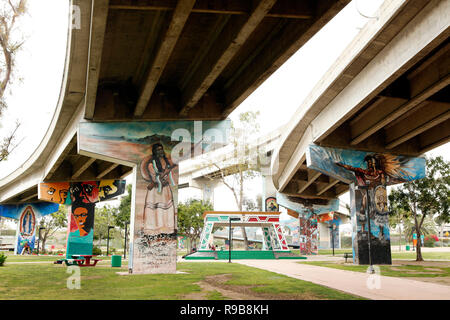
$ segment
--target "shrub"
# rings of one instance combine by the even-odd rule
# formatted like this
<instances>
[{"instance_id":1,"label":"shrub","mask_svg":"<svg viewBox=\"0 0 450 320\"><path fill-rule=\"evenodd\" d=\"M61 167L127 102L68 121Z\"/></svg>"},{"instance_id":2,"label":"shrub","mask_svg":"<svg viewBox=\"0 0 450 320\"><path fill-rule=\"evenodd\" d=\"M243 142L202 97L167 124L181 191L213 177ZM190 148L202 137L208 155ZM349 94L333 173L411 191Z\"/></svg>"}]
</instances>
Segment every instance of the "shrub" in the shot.
<instances>
[{"instance_id":1,"label":"shrub","mask_svg":"<svg viewBox=\"0 0 450 320\"><path fill-rule=\"evenodd\" d=\"M435 246L435 242L436 242L435 236L428 236L424 238L424 247L433 247Z\"/></svg>"},{"instance_id":2,"label":"shrub","mask_svg":"<svg viewBox=\"0 0 450 320\"><path fill-rule=\"evenodd\" d=\"M0 266L3 266L4 263L7 258L7 257L4 253L0 253Z\"/></svg>"},{"instance_id":3,"label":"shrub","mask_svg":"<svg viewBox=\"0 0 450 320\"><path fill-rule=\"evenodd\" d=\"M93 255L102 255L102 251L98 246L94 246L92 251Z\"/></svg>"}]
</instances>

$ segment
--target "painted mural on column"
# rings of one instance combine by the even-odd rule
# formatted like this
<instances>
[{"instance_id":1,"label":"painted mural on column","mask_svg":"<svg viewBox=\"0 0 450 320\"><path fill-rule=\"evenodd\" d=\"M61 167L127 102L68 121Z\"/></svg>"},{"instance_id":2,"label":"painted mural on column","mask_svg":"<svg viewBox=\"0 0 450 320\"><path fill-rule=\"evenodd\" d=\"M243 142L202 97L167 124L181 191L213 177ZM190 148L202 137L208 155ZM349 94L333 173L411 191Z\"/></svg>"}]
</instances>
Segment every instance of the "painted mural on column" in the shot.
<instances>
[{"instance_id":1,"label":"painted mural on column","mask_svg":"<svg viewBox=\"0 0 450 320\"><path fill-rule=\"evenodd\" d=\"M307 151L306 158L308 167L340 180L349 184L354 183L360 186L373 186L381 184L386 186L405 182L423 178L425 177L425 158L417 157L398 156L389 154L375 153L362 151L322 147L315 145L310 145Z\"/></svg>"},{"instance_id":2,"label":"painted mural on column","mask_svg":"<svg viewBox=\"0 0 450 320\"><path fill-rule=\"evenodd\" d=\"M326 174L351 185L350 190L353 231L352 239L354 255L354 264L369 264L369 244L371 253L372 262L378 264L391 264L390 240L389 231L386 186L420 179L425 177L425 158L401 156L389 154L330 148L310 145L306 157L308 167Z\"/></svg>"},{"instance_id":3,"label":"painted mural on column","mask_svg":"<svg viewBox=\"0 0 450 320\"><path fill-rule=\"evenodd\" d=\"M325 213L338 210L339 206L339 199L327 200L310 200L297 197L291 197L278 192L276 197L278 204L288 209L288 215L290 209L298 214L299 228L299 245L301 254L318 254L319 236L317 225L317 220L319 216Z\"/></svg>"},{"instance_id":4,"label":"painted mural on column","mask_svg":"<svg viewBox=\"0 0 450 320\"><path fill-rule=\"evenodd\" d=\"M134 167L133 195L134 211L131 218L130 260L129 265L130 272L137 273L176 273L178 178L178 161L189 158L192 154L197 155L210 148L215 144L222 146L227 140L230 121L169 121L167 122L132 122L110 123L81 123L79 130L79 153L100 158L122 161Z\"/></svg>"},{"instance_id":5,"label":"painted mural on column","mask_svg":"<svg viewBox=\"0 0 450 320\"><path fill-rule=\"evenodd\" d=\"M325 223L329 229L329 248L340 248L339 228L342 221L342 220L338 213L334 212L330 212L319 216L318 218L318 222L321 223ZM334 245L333 247L333 243L334 241Z\"/></svg>"},{"instance_id":6,"label":"painted mural on column","mask_svg":"<svg viewBox=\"0 0 450 320\"><path fill-rule=\"evenodd\" d=\"M339 199L325 200L311 200L298 197L291 197L277 191L276 198L278 204L286 208L294 211L303 216L307 218L312 216L313 214L318 215L330 212L339 210Z\"/></svg>"},{"instance_id":7,"label":"painted mural on column","mask_svg":"<svg viewBox=\"0 0 450 320\"><path fill-rule=\"evenodd\" d=\"M26 248L31 253L35 246L36 242L36 225L38 224L38 220L42 217L57 211L59 207L59 204L41 202L43 203L30 203L11 205L0 205L0 216L18 220L17 233L17 238L15 248L15 254L22 254Z\"/></svg>"},{"instance_id":8,"label":"painted mural on column","mask_svg":"<svg viewBox=\"0 0 450 320\"><path fill-rule=\"evenodd\" d=\"M359 264L369 264L369 252L368 248L369 244L369 220L370 222L370 236L371 256L373 264L392 264L391 257L388 211L387 208L387 197L386 188L382 185L366 190L357 189L353 183L350 188L351 213L353 229L352 230L352 238L354 258L354 263Z\"/></svg>"},{"instance_id":9,"label":"painted mural on column","mask_svg":"<svg viewBox=\"0 0 450 320\"><path fill-rule=\"evenodd\" d=\"M70 182L58 182L40 183L38 195L39 199L58 203L71 206L68 212L68 219L67 242L66 255L69 259L73 254L84 255L91 255L93 247L95 208L96 203L102 201L106 201L124 193L126 180L103 180L99 181Z\"/></svg>"},{"instance_id":10,"label":"painted mural on column","mask_svg":"<svg viewBox=\"0 0 450 320\"><path fill-rule=\"evenodd\" d=\"M277 212L279 211L279 207L277 201L275 197L269 197L265 199L265 211L268 212Z\"/></svg>"}]
</instances>

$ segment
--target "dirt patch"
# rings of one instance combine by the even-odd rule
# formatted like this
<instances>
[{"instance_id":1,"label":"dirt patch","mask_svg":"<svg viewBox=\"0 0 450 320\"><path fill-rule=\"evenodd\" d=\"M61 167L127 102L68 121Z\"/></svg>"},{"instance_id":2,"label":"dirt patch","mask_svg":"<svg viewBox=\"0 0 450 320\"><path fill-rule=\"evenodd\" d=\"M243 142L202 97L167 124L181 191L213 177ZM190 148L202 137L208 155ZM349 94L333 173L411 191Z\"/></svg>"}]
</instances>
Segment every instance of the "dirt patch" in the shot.
<instances>
[{"instance_id":1,"label":"dirt patch","mask_svg":"<svg viewBox=\"0 0 450 320\"><path fill-rule=\"evenodd\" d=\"M236 300L314 300L319 298L311 294L284 294L280 293L274 294L254 292L252 289L258 286L239 286L226 284L226 282L230 280L232 276L231 274L222 274L220 275L207 276L204 281L196 283L203 290L200 292L192 293L183 297L184 299L201 300L208 299L208 294L215 291L219 292L225 299Z\"/></svg>"},{"instance_id":2,"label":"dirt patch","mask_svg":"<svg viewBox=\"0 0 450 320\"><path fill-rule=\"evenodd\" d=\"M435 267L450 268L450 261L424 261L404 260L405 261L398 260L394 260L392 265L394 266L411 265L415 265L427 267Z\"/></svg>"},{"instance_id":3,"label":"dirt patch","mask_svg":"<svg viewBox=\"0 0 450 320\"><path fill-rule=\"evenodd\" d=\"M443 270L435 268L426 268L422 269L425 271L420 271L416 270L406 269L399 267L390 267L390 269L394 271L398 271L410 274L422 274L439 273L443 273Z\"/></svg>"}]
</instances>

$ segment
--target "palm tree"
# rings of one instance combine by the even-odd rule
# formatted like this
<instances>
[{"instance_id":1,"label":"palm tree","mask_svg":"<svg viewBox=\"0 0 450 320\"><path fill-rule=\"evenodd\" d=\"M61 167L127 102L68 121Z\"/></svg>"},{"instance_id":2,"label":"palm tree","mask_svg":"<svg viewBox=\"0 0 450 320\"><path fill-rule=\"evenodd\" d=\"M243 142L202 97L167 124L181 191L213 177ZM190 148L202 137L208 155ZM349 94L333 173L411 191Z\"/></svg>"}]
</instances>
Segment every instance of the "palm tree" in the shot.
<instances>
[{"instance_id":1,"label":"palm tree","mask_svg":"<svg viewBox=\"0 0 450 320\"><path fill-rule=\"evenodd\" d=\"M407 240L408 241L412 241L414 233L418 234L417 233L414 221L410 217L406 217L403 221L404 231L405 236ZM426 217L420 229L420 234L424 235L425 236L433 234L437 233L436 232L435 222L431 216L427 217Z\"/></svg>"}]
</instances>

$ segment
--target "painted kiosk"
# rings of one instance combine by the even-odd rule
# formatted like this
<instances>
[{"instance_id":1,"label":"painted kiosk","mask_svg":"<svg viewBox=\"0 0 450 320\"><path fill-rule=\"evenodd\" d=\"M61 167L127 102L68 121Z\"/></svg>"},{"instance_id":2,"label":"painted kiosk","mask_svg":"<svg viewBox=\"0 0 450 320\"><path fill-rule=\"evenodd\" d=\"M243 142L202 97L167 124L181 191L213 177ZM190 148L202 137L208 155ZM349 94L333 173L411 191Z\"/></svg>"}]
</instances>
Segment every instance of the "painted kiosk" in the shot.
<instances>
[{"instance_id":1,"label":"painted kiosk","mask_svg":"<svg viewBox=\"0 0 450 320\"><path fill-rule=\"evenodd\" d=\"M231 222L232 227L258 227L262 228L263 234L263 250L253 250L231 251L231 259L307 259L294 254L290 251L281 226L279 216L281 212L244 212L212 211L205 211L203 215L204 221L204 227L200 239L200 243L198 251L185 257L186 260L206 259L224 260L228 260L230 252L227 250L211 250L209 246L213 238L213 231L215 227L229 227Z\"/></svg>"}]
</instances>

